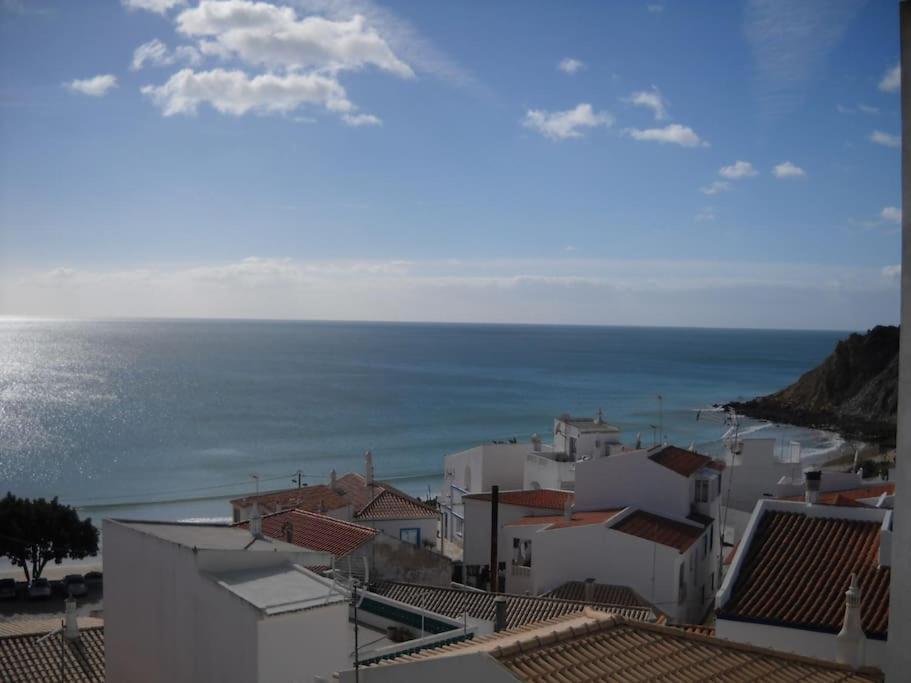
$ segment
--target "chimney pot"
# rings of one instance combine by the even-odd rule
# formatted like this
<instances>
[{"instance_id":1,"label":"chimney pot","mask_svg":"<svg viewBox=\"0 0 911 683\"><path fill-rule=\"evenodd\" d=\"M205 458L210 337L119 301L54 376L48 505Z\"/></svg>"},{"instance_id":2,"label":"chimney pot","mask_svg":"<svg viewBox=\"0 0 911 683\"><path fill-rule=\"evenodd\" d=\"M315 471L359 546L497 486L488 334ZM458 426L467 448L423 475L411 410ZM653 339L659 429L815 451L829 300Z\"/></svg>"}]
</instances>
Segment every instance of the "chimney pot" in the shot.
<instances>
[{"instance_id":1,"label":"chimney pot","mask_svg":"<svg viewBox=\"0 0 911 683\"><path fill-rule=\"evenodd\" d=\"M819 470L809 470L804 473L805 487L805 500L807 504L816 504L818 501L818 496L820 489L822 472Z\"/></svg>"},{"instance_id":2,"label":"chimney pot","mask_svg":"<svg viewBox=\"0 0 911 683\"><path fill-rule=\"evenodd\" d=\"M594 596L595 578L586 578L584 585L584 601L590 603L594 602Z\"/></svg>"},{"instance_id":3,"label":"chimney pot","mask_svg":"<svg viewBox=\"0 0 911 683\"><path fill-rule=\"evenodd\" d=\"M76 611L76 603L75 599L69 598L65 602L65 617L64 636L69 640L74 640L80 637L78 621Z\"/></svg>"},{"instance_id":4,"label":"chimney pot","mask_svg":"<svg viewBox=\"0 0 911 683\"><path fill-rule=\"evenodd\" d=\"M856 575L852 573L850 585L846 592L844 624L841 630L836 637L836 658L839 663L846 664L855 670L863 666L865 638L861 623L861 594Z\"/></svg>"},{"instance_id":5,"label":"chimney pot","mask_svg":"<svg viewBox=\"0 0 911 683\"><path fill-rule=\"evenodd\" d=\"M573 519L572 518L574 510L574 506L571 499L567 498L564 505L564 519L568 521Z\"/></svg>"},{"instance_id":6,"label":"chimney pot","mask_svg":"<svg viewBox=\"0 0 911 683\"><path fill-rule=\"evenodd\" d=\"M330 488L334 490L337 488L337 474L335 469L333 468L330 473Z\"/></svg>"},{"instance_id":7,"label":"chimney pot","mask_svg":"<svg viewBox=\"0 0 911 683\"><path fill-rule=\"evenodd\" d=\"M534 452L541 452L541 438L536 432L531 438L532 447Z\"/></svg>"},{"instance_id":8,"label":"chimney pot","mask_svg":"<svg viewBox=\"0 0 911 683\"><path fill-rule=\"evenodd\" d=\"M507 597L500 595L494 599L495 614L494 625L494 631L497 632L505 630L507 621Z\"/></svg>"},{"instance_id":9,"label":"chimney pot","mask_svg":"<svg viewBox=\"0 0 911 683\"><path fill-rule=\"evenodd\" d=\"M374 469L372 452L368 449L365 453L365 475L366 483L370 485L374 483Z\"/></svg>"},{"instance_id":10,"label":"chimney pot","mask_svg":"<svg viewBox=\"0 0 911 683\"><path fill-rule=\"evenodd\" d=\"M254 505L254 509L249 520L249 530L254 539L258 539L262 538L262 517L259 511L258 506Z\"/></svg>"}]
</instances>

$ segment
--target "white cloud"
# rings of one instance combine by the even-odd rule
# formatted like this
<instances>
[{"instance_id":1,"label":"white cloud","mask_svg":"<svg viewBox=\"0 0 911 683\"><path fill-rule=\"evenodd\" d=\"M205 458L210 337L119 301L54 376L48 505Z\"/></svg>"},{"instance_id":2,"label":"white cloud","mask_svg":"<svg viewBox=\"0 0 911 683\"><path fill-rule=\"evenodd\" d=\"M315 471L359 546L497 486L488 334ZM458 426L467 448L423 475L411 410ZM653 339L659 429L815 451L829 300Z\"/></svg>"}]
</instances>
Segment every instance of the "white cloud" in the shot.
<instances>
[{"instance_id":1,"label":"white cloud","mask_svg":"<svg viewBox=\"0 0 911 683\"><path fill-rule=\"evenodd\" d=\"M364 16L356 15L347 20L335 21L318 16L308 16L300 20L293 8L245 0L202 0L198 6L184 10L177 17L178 31L184 35L202 39L200 48L203 53L225 57L234 56L251 65L292 70L316 68L335 71L373 66L404 78L412 78L415 74L411 67L395 55L387 43L376 30L368 25Z\"/></svg>"},{"instance_id":2,"label":"white cloud","mask_svg":"<svg viewBox=\"0 0 911 683\"><path fill-rule=\"evenodd\" d=\"M76 79L63 85L72 92L97 97L103 96L111 89L118 86L116 76L109 74L95 76L87 79Z\"/></svg>"},{"instance_id":3,"label":"white cloud","mask_svg":"<svg viewBox=\"0 0 911 683\"><path fill-rule=\"evenodd\" d=\"M870 141L877 144L889 147L897 148L901 146L901 140L900 136L889 134L875 129L870 136Z\"/></svg>"},{"instance_id":4,"label":"white cloud","mask_svg":"<svg viewBox=\"0 0 911 683\"><path fill-rule=\"evenodd\" d=\"M649 13L654 14L661 14L664 10L664 6L656 3L652 3L647 5L647 9Z\"/></svg>"},{"instance_id":5,"label":"white cloud","mask_svg":"<svg viewBox=\"0 0 911 683\"><path fill-rule=\"evenodd\" d=\"M901 85L901 73L900 64L897 64L888 70L881 79L878 86L881 91L888 92L899 92Z\"/></svg>"},{"instance_id":6,"label":"white cloud","mask_svg":"<svg viewBox=\"0 0 911 683\"><path fill-rule=\"evenodd\" d=\"M895 265L890 265L882 267L882 275L886 280L894 282L900 282L902 268L900 264Z\"/></svg>"},{"instance_id":7,"label":"white cloud","mask_svg":"<svg viewBox=\"0 0 911 683\"><path fill-rule=\"evenodd\" d=\"M652 86L652 90L634 92L627 98L624 101L635 106L640 106L650 109L653 113L656 120L661 120L666 118L667 114L667 103L656 86Z\"/></svg>"},{"instance_id":8,"label":"white cloud","mask_svg":"<svg viewBox=\"0 0 911 683\"><path fill-rule=\"evenodd\" d=\"M202 60L202 56L195 47L186 45L179 46L172 51L160 39L154 39L139 46L134 52L130 69L136 71L147 65L166 66L181 62L192 64L199 64Z\"/></svg>"},{"instance_id":9,"label":"white cloud","mask_svg":"<svg viewBox=\"0 0 911 683\"><path fill-rule=\"evenodd\" d=\"M377 126L382 125L382 121L376 116L368 114L346 114L342 116L344 121L347 125L355 127L370 126Z\"/></svg>"},{"instance_id":10,"label":"white cloud","mask_svg":"<svg viewBox=\"0 0 911 683\"><path fill-rule=\"evenodd\" d=\"M712 222L716 220L717 216L713 207L705 207L698 213L696 215L693 219L697 222Z\"/></svg>"},{"instance_id":11,"label":"white cloud","mask_svg":"<svg viewBox=\"0 0 911 683\"><path fill-rule=\"evenodd\" d=\"M333 78L318 74L290 74L286 75L262 74L252 78L242 71L217 69L203 72L184 69L175 74L162 86L146 86L141 89L162 111L165 116L180 114L195 114L200 104L207 103L221 113L240 115L250 112L265 113L289 113L304 104L319 105L330 111L345 114L353 114L355 107L347 98L344 88Z\"/></svg>"},{"instance_id":12,"label":"white cloud","mask_svg":"<svg viewBox=\"0 0 911 683\"><path fill-rule=\"evenodd\" d=\"M613 117L606 111L595 112L589 103L581 103L573 109L564 111L550 112L542 110L528 110L522 122L523 126L536 131L547 137L555 140L582 137L584 129L602 126L609 126L613 124Z\"/></svg>"},{"instance_id":13,"label":"white cloud","mask_svg":"<svg viewBox=\"0 0 911 683\"><path fill-rule=\"evenodd\" d=\"M121 0L122 5L128 9L135 10L144 10L162 14L166 13L167 11L176 6L185 4L186 0Z\"/></svg>"},{"instance_id":14,"label":"white cloud","mask_svg":"<svg viewBox=\"0 0 911 683\"><path fill-rule=\"evenodd\" d=\"M716 180L711 183L707 186L700 188L700 191L707 195L714 195L730 190L731 186L729 182Z\"/></svg>"},{"instance_id":15,"label":"white cloud","mask_svg":"<svg viewBox=\"0 0 911 683\"><path fill-rule=\"evenodd\" d=\"M650 141L675 144L686 147L708 147L708 143L700 138L691 128L678 124L671 124L663 128L643 129L625 129L625 133L634 139L640 141Z\"/></svg>"},{"instance_id":16,"label":"white cloud","mask_svg":"<svg viewBox=\"0 0 911 683\"><path fill-rule=\"evenodd\" d=\"M586 67L585 63L577 59L567 57L560 61L557 68L565 73L572 75Z\"/></svg>"},{"instance_id":17,"label":"white cloud","mask_svg":"<svg viewBox=\"0 0 911 683\"><path fill-rule=\"evenodd\" d=\"M902 210L899 208L890 206L888 207L884 207L880 213L880 218L884 221L897 224L901 224L902 220Z\"/></svg>"},{"instance_id":18,"label":"white cloud","mask_svg":"<svg viewBox=\"0 0 911 683\"><path fill-rule=\"evenodd\" d=\"M758 173L750 162L737 160L734 164L722 167L718 173L723 177L729 179L740 179L742 178L756 176Z\"/></svg>"},{"instance_id":19,"label":"white cloud","mask_svg":"<svg viewBox=\"0 0 911 683\"><path fill-rule=\"evenodd\" d=\"M879 114L879 109L875 107L860 103L858 106L858 110L864 113L874 115Z\"/></svg>"},{"instance_id":20,"label":"white cloud","mask_svg":"<svg viewBox=\"0 0 911 683\"><path fill-rule=\"evenodd\" d=\"M775 177L780 179L805 177L806 175L805 170L789 161L785 161L773 167L773 174Z\"/></svg>"}]
</instances>

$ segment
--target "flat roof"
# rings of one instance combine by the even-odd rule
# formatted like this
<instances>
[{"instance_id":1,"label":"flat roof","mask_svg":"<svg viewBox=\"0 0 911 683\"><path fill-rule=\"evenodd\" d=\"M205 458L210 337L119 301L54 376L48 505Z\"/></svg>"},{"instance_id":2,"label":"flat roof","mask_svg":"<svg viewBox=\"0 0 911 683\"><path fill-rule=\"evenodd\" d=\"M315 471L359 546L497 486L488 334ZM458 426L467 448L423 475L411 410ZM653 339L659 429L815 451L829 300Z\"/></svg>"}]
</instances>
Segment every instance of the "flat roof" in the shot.
<instances>
[{"instance_id":1,"label":"flat roof","mask_svg":"<svg viewBox=\"0 0 911 683\"><path fill-rule=\"evenodd\" d=\"M268 615L308 609L347 602L348 596L341 592L341 588L329 580L320 577L306 569L297 565L281 565L283 566L208 573L218 584Z\"/></svg>"},{"instance_id":2,"label":"flat roof","mask_svg":"<svg viewBox=\"0 0 911 683\"><path fill-rule=\"evenodd\" d=\"M217 550L286 551L301 552L301 548L292 544L273 539L266 541L259 540L252 543L252 536L247 530L225 524L206 524L136 520L112 519L108 521L125 526L154 537L186 547L204 550Z\"/></svg>"}]
</instances>

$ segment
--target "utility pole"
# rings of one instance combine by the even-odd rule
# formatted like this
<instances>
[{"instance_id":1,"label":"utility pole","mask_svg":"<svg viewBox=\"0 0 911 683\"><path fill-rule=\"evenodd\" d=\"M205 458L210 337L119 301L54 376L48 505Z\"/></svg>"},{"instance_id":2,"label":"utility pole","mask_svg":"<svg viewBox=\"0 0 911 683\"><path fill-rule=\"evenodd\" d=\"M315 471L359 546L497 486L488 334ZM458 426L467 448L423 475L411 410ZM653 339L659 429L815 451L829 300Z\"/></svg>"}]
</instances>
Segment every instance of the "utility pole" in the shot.
<instances>
[{"instance_id":1,"label":"utility pole","mask_svg":"<svg viewBox=\"0 0 911 683\"><path fill-rule=\"evenodd\" d=\"M359 655L358 632L358 605L357 586L358 582L355 578L352 582L352 603L354 615L354 654L355 676L355 682L359 683Z\"/></svg>"},{"instance_id":2,"label":"utility pole","mask_svg":"<svg viewBox=\"0 0 911 683\"><path fill-rule=\"evenodd\" d=\"M496 594L499 590L498 533L498 520L499 488L498 484L491 487L491 542L490 549L491 553L490 564L490 591Z\"/></svg>"},{"instance_id":3,"label":"utility pole","mask_svg":"<svg viewBox=\"0 0 911 683\"><path fill-rule=\"evenodd\" d=\"M295 477L292 478L292 483L296 482L299 489L302 488L302 480L304 476L303 472L299 469L296 473Z\"/></svg>"}]
</instances>

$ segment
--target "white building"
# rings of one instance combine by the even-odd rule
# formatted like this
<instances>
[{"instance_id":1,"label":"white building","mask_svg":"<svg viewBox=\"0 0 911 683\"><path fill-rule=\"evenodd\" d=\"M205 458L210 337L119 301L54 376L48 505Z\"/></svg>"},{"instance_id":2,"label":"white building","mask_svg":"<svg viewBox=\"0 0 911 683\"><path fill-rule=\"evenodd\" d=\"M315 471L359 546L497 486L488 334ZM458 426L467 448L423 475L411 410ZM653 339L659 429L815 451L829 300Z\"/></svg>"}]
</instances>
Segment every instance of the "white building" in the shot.
<instances>
[{"instance_id":1,"label":"white building","mask_svg":"<svg viewBox=\"0 0 911 683\"><path fill-rule=\"evenodd\" d=\"M208 681L223 683L283 683L312 680L350 666L354 642L349 624L349 597L339 586L303 568L308 565L330 564L329 554L309 552L279 541L254 540L248 531L227 526L105 520L103 529L105 545L105 640L106 680L110 681L194 683Z\"/></svg>"},{"instance_id":2,"label":"white building","mask_svg":"<svg viewBox=\"0 0 911 683\"><path fill-rule=\"evenodd\" d=\"M568 581L592 579L602 583L627 585L677 622L700 622L711 607L720 580L721 552L719 529L721 471L718 464L707 456L670 446L628 451L577 463L576 493L548 489L499 492L497 510L497 557L507 592L542 594ZM464 558L468 583L485 586L490 573L492 495L484 493L463 496L465 525Z\"/></svg>"},{"instance_id":3,"label":"white building","mask_svg":"<svg viewBox=\"0 0 911 683\"><path fill-rule=\"evenodd\" d=\"M886 663L886 641L889 623L889 601L892 546L892 510L863 506L845 507L766 499L758 502L717 597L716 637L832 661L856 659L857 664L884 668ZM851 583L851 574L856 574L860 616L854 655L840 655L837 644L845 621L846 592Z\"/></svg>"},{"instance_id":4,"label":"white building","mask_svg":"<svg viewBox=\"0 0 911 683\"><path fill-rule=\"evenodd\" d=\"M488 492L494 484L504 490L535 489L551 489L574 490L577 462L598 458L622 450L620 429L605 422L600 410L594 418L578 418L563 414L554 420L552 443L546 445L538 435L533 435L529 443L497 442L484 444L444 457L444 482L440 497L443 514L443 534L447 541L461 544L464 530L464 511L461 497L466 494Z\"/></svg>"}]
</instances>

